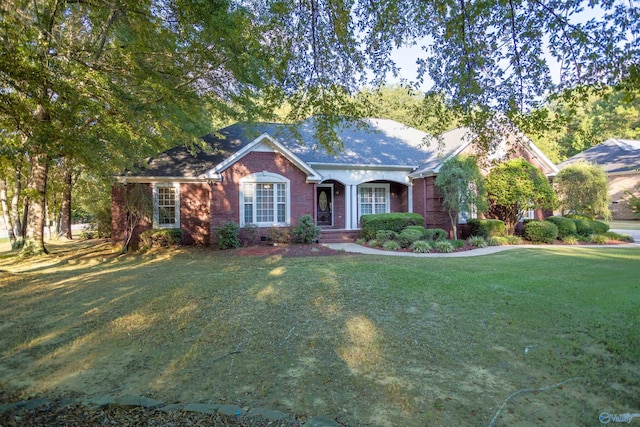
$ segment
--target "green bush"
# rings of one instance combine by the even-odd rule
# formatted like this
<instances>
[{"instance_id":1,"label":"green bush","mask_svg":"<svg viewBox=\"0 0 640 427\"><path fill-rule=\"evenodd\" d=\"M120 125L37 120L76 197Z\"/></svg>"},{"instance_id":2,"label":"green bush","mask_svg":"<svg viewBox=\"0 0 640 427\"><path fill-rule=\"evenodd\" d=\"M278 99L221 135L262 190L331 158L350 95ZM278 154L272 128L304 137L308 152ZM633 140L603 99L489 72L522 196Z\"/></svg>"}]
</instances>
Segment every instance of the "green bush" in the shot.
<instances>
[{"instance_id":1,"label":"green bush","mask_svg":"<svg viewBox=\"0 0 640 427\"><path fill-rule=\"evenodd\" d=\"M595 234L604 234L608 232L610 227L609 225L601 221L593 220L591 224L593 230Z\"/></svg>"},{"instance_id":2,"label":"green bush","mask_svg":"<svg viewBox=\"0 0 640 427\"><path fill-rule=\"evenodd\" d=\"M503 245L507 243L505 238L503 237L499 237L491 236L485 239L488 246L499 246Z\"/></svg>"},{"instance_id":3,"label":"green bush","mask_svg":"<svg viewBox=\"0 0 640 427\"><path fill-rule=\"evenodd\" d=\"M545 219L549 221L556 225L558 229L558 237L561 239L567 236L577 235L576 223L572 219L564 217L558 216L552 216Z\"/></svg>"},{"instance_id":4,"label":"green bush","mask_svg":"<svg viewBox=\"0 0 640 427\"><path fill-rule=\"evenodd\" d=\"M358 238L356 241L356 244L363 245L365 245L367 243L366 239L362 238Z\"/></svg>"},{"instance_id":5,"label":"green bush","mask_svg":"<svg viewBox=\"0 0 640 427\"><path fill-rule=\"evenodd\" d=\"M397 240L401 247L406 248L410 247L413 243L424 238L424 233L419 230L413 229L409 229L407 228L402 231L398 236Z\"/></svg>"},{"instance_id":6,"label":"green bush","mask_svg":"<svg viewBox=\"0 0 640 427\"><path fill-rule=\"evenodd\" d=\"M300 217L298 225L294 228L293 233L296 242L308 244L316 242L320 236L321 232L320 227L316 226L313 220L312 216L307 214Z\"/></svg>"},{"instance_id":7,"label":"green bush","mask_svg":"<svg viewBox=\"0 0 640 427\"><path fill-rule=\"evenodd\" d=\"M381 246L383 242L380 241L375 239L372 239L368 241L367 244L372 247L379 247Z\"/></svg>"},{"instance_id":8,"label":"green bush","mask_svg":"<svg viewBox=\"0 0 640 427\"><path fill-rule=\"evenodd\" d=\"M603 234L611 240L625 242L631 243L635 241L634 240L631 235L625 234L619 234L614 232L608 231L607 232Z\"/></svg>"},{"instance_id":9,"label":"green bush","mask_svg":"<svg viewBox=\"0 0 640 427\"><path fill-rule=\"evenodd\" d=\"M578 238L574 235L568 235L561 238L561 240L565 243L571 245L577 245L579 242Z\"/></svg>"},{"instance_id":10,"label":"green bush","mask_svg":"<svg viewBox=\"0 0 640 427\"><path fill-rule=\"evenodd\" d=\"M576 231L578 235L583 236L588 236L594 233L593 224L592 226L593 221L589 219L576 218L572 218L576 226Z\"/></svg>"},{"instance_id":11,"label":"green bush","mask_svg":"<svg viewBox=\"0 0 640 427\"><path fill-rule=\"evenodd\" d=\"M469 219L467 223L469 230L469 234L473 236L480 236L485 238L495 236L493 237L497 237L506 235L506 227L504 222L500 220L494 219Z\"/></svg>"},{"instance_id":12,"label":"green bush","mask_svg":"<svg viewBox=\"0 0 640 427\"><path fill-rule=\"evenodd\" d=\"M272 226L268 232L267 239L268 243L274 244L278 244L280 243L285 244L291 242L291 231L289 227Z\"/></svg>"},{"instance_id":13,"label":"green bush","mask_svg":"<svg viewBox=\"0 0 640 427\"><path fill-rule=\"evenodd\" d=\"M414 213L386 213L384 214L375 214L363 215L360 219L361 237L362 237L368 240L374 238L377 231L382 230L391 230L398 233L408 226L424 224L424 219L421 215Z\"/></svg>"},{"instance_id":14,"label":"green bush","mask_svg":"<svg viewBox=\"0 0 640 427\"><path fill-rule=\"evenodd\" d=\"M428 253L431 248L430 243L424 240L419 240L415 242L414 242L412 246L413 251L416 253Z\"/></svg>"},{"instance_id":15,"label":"green bush","mask_svg":"<svg viewBox=\"0 0 640 427\"><path fill-rule=\"evenodd\" d=\"M181 242L183 234L182 230L178 228L170 228L166 229L152 229L146 230L140 234L140 238L143 247L147 248L158 247L167 247L177 245Z\"/></svg>"},{"instance_id":16,"label":"green bush","mask_svg":"<svg viewBox=\"0 0 640 427\"><path fill-rule=\"evenodd\" d=\"M398 235L399 234L394 231L390 230L380 230L375 233L375 239L384 242L391 240L397 240Z\"/></svg>"},{"instance_id":17,"label":"green bush","mask_svg":"<svg viewBox=\"0 0 640 427\"><path fill-rule=\"evenodd\" d=\"M426 229L425 228L425 227L418 225L411 225L413 226L408 226L402 231L407 230L416 230L420 232L422 236L422 238L424 238Z\"/></svg>"},{"instance_id":18,"label":"green bush","mask_svg":"<svg viewBox=\"0 0 640 427\"><path fill-rule=\"evenodd\" d=\"M439 241L435 241L431 242L431 248L437 252L444 253L452 253L454 250L454 244L447 240L437 240Z\"/></svg>"},{"instance_id":19,"label":"green bush","mask_svg":"<svg viewBox=\"0 0 640 427\"><path fill-rule=\"evenodd\" d=\"M590 242L596 244L607 244L609 240L607 236L602 234L594 234L590 236Z\"/></svg>"},{"instance_id":20,"label":"green bush","mask_svg":"<svg viewBox=\"0 0 640 427\"><path fill-rule=\"evenodd\" d=\"M483 248L487 247L487 241L481 236L472 236L467 239L467 243L476 248Z\"/></svg>"},{"instance_id":21,"label":"green bush","mask_svg":"<svg viewBox=\"0 0 640 427\"><path fill-rule=\"evenodd\" d=\"M522 239L518 236L514 235L509 235L505 237L506 241L506 244L511 245L518 245L522 243Z\"/></svg>"},{"instance_id":22,"label":"green bush","mask_svg":"<svg viewBox=\"0 0 640 427\"><path fill-rule=\"evenodd\" d=\"M557 239L558 235L558 227L551 222L547 221L532 220L526 223L524 227L524 237L534 243L551 243Z\"/></svg>"},{"instance_id":23,"label":"green bush","mask_svg":"<svg viewBox=\"0 0 640 427\"><path fill-rule=\"evenodd\" d=\"M447 240L448 234L444 229L436 228L432 228L434 229L426 229L424 233L424 236L425 240L430 240L434 241Z\"/></svg>"},{"instance_id":24,"label":"green bush","mask_svg":"<svg viewBox=\"0 0 640 427\"><path fill-rule=\"evenodd\" d=\"M240 242L239 233L239 225L233 222L229 221L224 223L221 227L217 227L216 229L218 237L218 247L223 250L237 248L241 246Z\"/></svg>"},{"instance_id":25,"label":"green bush","mask_svg":"<svg viewBox=\"0 0 640 427\"><path fill-rule=\"evenodd\" d=\"M399 246L398 242L392 240L388 240L382 245L383 249L387 250L388 251L397 251L399 248L400 250L400 244Z\"/></svg>"},{"instance_id":26,"label":"green bush","mask_svg":"<svg viewBox=\"0 0 640 427\"><path fill-rule=\"evenodd\" d=\"M453 245L454 249L460 249L464 247L465 245L465 241L460 239L455 239L457 240L451 240L447 241L449 242Z\"/></svg>"}]
</instances>

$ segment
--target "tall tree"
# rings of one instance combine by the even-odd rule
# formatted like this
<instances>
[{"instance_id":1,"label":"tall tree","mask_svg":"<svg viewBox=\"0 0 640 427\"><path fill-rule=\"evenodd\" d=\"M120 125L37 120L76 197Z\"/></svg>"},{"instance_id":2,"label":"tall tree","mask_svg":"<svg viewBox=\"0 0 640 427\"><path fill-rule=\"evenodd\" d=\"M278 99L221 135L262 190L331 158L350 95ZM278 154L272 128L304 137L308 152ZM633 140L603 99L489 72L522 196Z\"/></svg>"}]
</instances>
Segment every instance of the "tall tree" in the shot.
<instances>
[{"instance_id":1,"label":"tall tree","mask_svg":"<svg viewBox=\"0 0 640 427\"><path fill-rule=\"evenodd\" d=\"M228 114L259 115L263 107L254 102L255 94L273 81L279 46L270 44L267 24L255 20L247 9L227 1L198 3L132 0L128 2L99 0L94 2L80 2L68 0L7 0L0 7L0 81L2 85L0 114L7 131L23 137L22 156L30 165L28 220L28 239L37 252L45 251L43 236L45 194L48 170L52 161L63 158L74 164L86 165L107 175L178 141L196 146L198 136L209 130L210 124L204 106L214 106Z\"/></svg>"},{"instance_id":2,"label":"tall tree","mask_svg":"<svg viewBox=\"0 0 640 427\"><path fill-rule=\"evenodd\" d=\"M554 181L554 187L559 200L563 215L568 214L578 214L593 218L600 217L608 219L610 215L607 177L605 172L600 166L584 162L579 162L568 166L559 172Z\"/></svg>"},{"instance_id":3,"label":"tall tree","mask_svg":"<svg viewBox=\"0 0 640 427\"><path fill-rule=\"evenodd\" d=\"M456 156L444 162L440 170L436 179L435 184L443 198L443 208L447 210L450 220L455 239L457 239L457 231L458 217L459 213L470 213L474 211L477 213L483 213L486 209L486 193L484 183L484 178L474 157Z\"/></svg>"},{"instance_id":4,"label":"tall tree","mask_svg":"<svg viewBox=\"0 0 640 427\"><path fill-rule=\"evenodd\" d=\"M560 162L576 154L594 146L610 138L631 139L640 139L640 88L633 90L621 90L614 88L580 88L581 95L576 97L570 93L575 91L568 91L567 96L555 96L550 100L550 104L535 114L546 117L545 125L540 127L539 132L533 132L532 137L539 146L553 161Z\"/></svg>"},{"instance_id":5,"label":"tall tree","mask_svg":"<svg viewBox=\"0 0 640 427\"><path fill-rule=\"evenodd\" d=\"M486 187L490 205L487 217L499 219L505 222L508 234L513 234L516 226L526 212L535 209L554 209L557 202L556 196L551 185L547 179L538 169L522 158L517 158L499 164L490 171L486 179Z\"/></svg>"}]
</instances>

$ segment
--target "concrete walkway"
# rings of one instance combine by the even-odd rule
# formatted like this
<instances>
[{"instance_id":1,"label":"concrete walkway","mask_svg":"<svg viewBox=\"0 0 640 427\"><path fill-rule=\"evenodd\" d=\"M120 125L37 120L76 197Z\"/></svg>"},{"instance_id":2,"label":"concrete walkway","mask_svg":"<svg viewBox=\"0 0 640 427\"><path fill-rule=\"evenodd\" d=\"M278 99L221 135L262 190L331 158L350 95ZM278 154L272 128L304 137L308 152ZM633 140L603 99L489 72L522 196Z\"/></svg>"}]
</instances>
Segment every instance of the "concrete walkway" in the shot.
<instances>
[{"instance_id":1,"label":"concrete walkway","mask_svg":"<svg viewBox=\"0 0 640 427\"><path fill-rule=\"evenodd\" d=\"M466 251L449 253L420 253L406 252L388 251L367 247L354 243L329 243L324 245L335 250L339 250L347 252L374 255L398 256L428 258L445 258L468 257L493 254L514 249L540 249L549 248L549 246L543 245L515 245L493 246ZM634 237L635 243L615 245L587 245L565 246L573 249L580 250L586 248L595 248L599 249L608 248L636 248L640 249L640 236ZM636 232L640 235L640 229ZM628 232L622 234L631 234L626 230Z\"/></svg>"}]
</instances>

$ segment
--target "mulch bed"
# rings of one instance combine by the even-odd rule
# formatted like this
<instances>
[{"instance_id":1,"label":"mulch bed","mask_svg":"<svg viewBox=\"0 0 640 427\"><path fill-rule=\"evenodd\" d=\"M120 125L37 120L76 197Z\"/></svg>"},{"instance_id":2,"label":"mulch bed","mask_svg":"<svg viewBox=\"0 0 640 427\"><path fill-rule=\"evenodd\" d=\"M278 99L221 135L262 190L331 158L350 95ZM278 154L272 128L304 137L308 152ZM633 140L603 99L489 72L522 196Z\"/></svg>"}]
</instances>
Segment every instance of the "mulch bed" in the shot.
<instances>
[{"instance_id":1,"label":"mulch bed","mask_svg":"<svg viewBox=\"0 0 640 427\"><path fill-rule=\"evenodd\" d=\"M55 402L30 410L19 409L0 413L0 426L5 427L33 426L62 427L111 426L128 427L151 426L157 427L200 426L261 427L265 426L276 427L297 427L302 425L302 420L267 421L261 418L247 418L231 416L220 414L208 414L179 411L165 412L153 409L137 408L130 409L116 408L109 408L91 409L80 403L72 404L66 404L62 402ZM18 396L0 390L0 404L21 400Z\"/></svg>"}]
</instances>

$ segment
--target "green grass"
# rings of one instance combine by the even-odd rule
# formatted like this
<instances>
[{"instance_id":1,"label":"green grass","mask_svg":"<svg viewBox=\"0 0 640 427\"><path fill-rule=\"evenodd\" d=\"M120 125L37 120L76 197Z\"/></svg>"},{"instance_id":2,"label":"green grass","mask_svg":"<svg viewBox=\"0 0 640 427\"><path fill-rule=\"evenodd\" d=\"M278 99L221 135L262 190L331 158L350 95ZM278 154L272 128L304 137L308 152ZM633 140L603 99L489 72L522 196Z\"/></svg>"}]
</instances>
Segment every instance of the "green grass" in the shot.
<instances>
[{"instance_id":1,"label":"green grass","mask_svg":"<svg viewBox=\"0 0 640 427\"><path fill-rule=\"evenodd\" d=\"M555 247L509 251L489 256L449 259L346 255L308 258L236 257L201 249L166 250L117 257L106 247L84 242L52 247L56 255L20 262L6 254L0 261L0 350L0 386L30 394L64 395L126 393L146 394L167 401L233 402L245 406L262 406L299 414L328 415L347 425L486 425L507 396L519 389L543 387L571 378L579 378L559 389L515 399L503 413L497 425L596 425L599 412L637 412L640 392L639 364L640 356L640 249ZM243 352L228 355L239 347Z\"/></svg>"}]
</instances>

